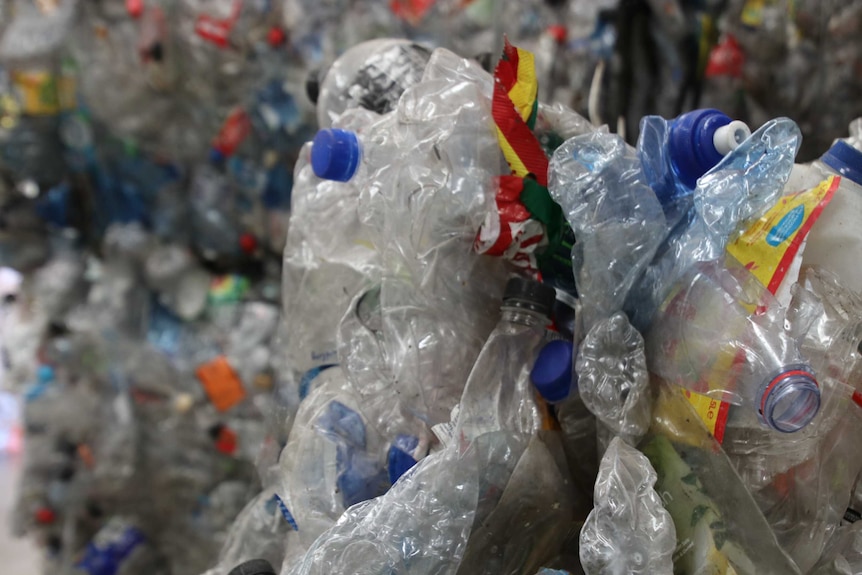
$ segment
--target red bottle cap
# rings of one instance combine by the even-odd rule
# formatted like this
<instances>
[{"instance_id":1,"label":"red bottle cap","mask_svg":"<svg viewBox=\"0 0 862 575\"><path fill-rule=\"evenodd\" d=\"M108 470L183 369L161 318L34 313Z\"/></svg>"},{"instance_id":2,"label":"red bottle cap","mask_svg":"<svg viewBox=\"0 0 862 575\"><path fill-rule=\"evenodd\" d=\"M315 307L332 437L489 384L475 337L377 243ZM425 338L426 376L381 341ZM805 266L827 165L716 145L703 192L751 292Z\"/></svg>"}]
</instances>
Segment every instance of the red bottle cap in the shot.
<instances>
[{"instance_id":1,"label":"red bottle cap","mask_svg":"<svg viewBox=\"0 0 862 575\"><path fill-rule=\"evenodd\" d=\"M144 5L143 0L126 0L126 8L129 15L134 18L139 18L143 12Z\"/></svg>"},{"instance_id":2,"label":"red bottle cap","mask_svg":"<svg viewBox=\"0 0 862 575\"><path fill-rule=\"evenodd\" d=\"M286 35L283 29L277 26L274 26L269 29L267 36L267 40L269 45L273 47L277 47L283 45L286 39Z\"/></svg>"},{"instance_id":3,"label":"red bottle cap","mask_svg":"<svg viewBox=\"0 0 862 575\"><path fill-rule=\"evenodd\" d=\"M56 518L56 514L51 508L47 507L41 507L36 511L35 515L35 519L37 523L45 525L50 524L54 522Z\"/></svg>"},{"instance_id":4,"label":"red bottle cap","mask_svg":"<svg viewBox=\"0 0 862 575\"><path fill-rule=\"evenodd\" d=\"M258 245L257 239L251 233L245 233L240 236L239 241L240 247L244 253L251 254L257 249Z\"/></svg>"}]
</instances>

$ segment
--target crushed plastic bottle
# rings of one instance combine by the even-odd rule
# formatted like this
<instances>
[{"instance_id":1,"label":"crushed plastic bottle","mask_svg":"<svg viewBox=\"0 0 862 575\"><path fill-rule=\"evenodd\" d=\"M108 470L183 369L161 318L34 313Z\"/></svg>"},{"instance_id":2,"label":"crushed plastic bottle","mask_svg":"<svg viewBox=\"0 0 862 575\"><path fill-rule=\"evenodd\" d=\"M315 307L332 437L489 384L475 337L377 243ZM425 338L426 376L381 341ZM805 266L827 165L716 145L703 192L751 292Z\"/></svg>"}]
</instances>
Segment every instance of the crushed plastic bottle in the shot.
<instances>
[{"instance_id":1,"label":"crushed plastic bottle","mask_svg":"<svg viewBox=\"0 0 862 575\"><path fill-rule=\"evenodd\" d=\"M553 289L531 280L514 278L509 281L503 297L500 321L480 353L467 381L460 405L454 438L463 449L483 433L500 430L528 434L537 432L542 427L542 416L534 398L535 393L530 384L530 370L541 345L546 339L554 297Z\"/></svg>"},{"instance_id":2,"label":"crushed plastic bottle","mask_svg":"<svg viewBox=\"0 0 862 575\"><path fill-rule=\"evenodd\" d=\"M581 345L576 363L580 396L584 404L596 417L598 421L614 435L618 436L633 446L646 431L650 423L652 401L643 338L629 323L624 314L618 313L594 325L587 334Z\"/></svg>"},{"instance_id":3,"label":"crushed plastic bottle","mask_svg":"<svg viewBox=\"0 0 862 575\"><path fill-rule=\"evenodd\" d=\"M743 267L726 268L719 262L697 264L679 284L676 292L665 303L647 337L649 367L655 374L675 384L719 400L745 406L764 426L787 433L799 431L813 420L821 406L821 391L816 377L799 351L797 343L784 332L783 311L760 284Z\"/></svg>"},{"instance_id":4,"label":"crushed plastic bottle","mask_svg":"<svg viewBox=\"0 0 862 575\"><path fill-rule=\"evenodd\" d=\"M648 458L619 438L614 438L602 459L594 495L596 506L587 519L580 536L580 556L586 575L621 575L625 573L673 573L672 555L676 545L676 533L673 522L655 488L657 477Z\"/></svg>"}]
</instances>

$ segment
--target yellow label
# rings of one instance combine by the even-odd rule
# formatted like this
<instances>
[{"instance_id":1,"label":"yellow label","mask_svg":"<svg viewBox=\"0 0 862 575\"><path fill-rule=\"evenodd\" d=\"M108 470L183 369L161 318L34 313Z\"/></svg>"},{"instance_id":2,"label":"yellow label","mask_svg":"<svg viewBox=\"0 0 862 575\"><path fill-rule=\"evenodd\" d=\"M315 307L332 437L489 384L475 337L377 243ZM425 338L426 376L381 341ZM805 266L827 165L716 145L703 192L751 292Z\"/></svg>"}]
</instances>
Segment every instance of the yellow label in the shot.
<instances>
[{"instance_id":1,"label":"yellow label","mask_svg":"<svg viewBox=\"0 0 862 575\"><path fill-rule=\"evenodd\" d=\"M681 391L692 406L708 430L720 444L723 440L729 404L682 388Z\"/></svg>"},{"instance_id":2,"label":"yellow label","mask_svg":"<svg viewBox=\"0 0 862 575\"><path fill-rule=\"evenodd\" d=\"M841 178L829 177L814 188L800 192L785 195L768 211L735 241L728 245L727 252L745 266L770 292L774 293L779 287L798 252L802 242L826 205L830 202Z\"/></svg>"},{"instance_id":3,"label":"yellow label","mask_svg":"<svg viewBox=\"0 0 862 575\"><path fill-rule=\"evenodd\" d=\"M763 22L764 17L763 12L766 3L765 0L748 0L744 6L740 17L743 24L752 27L760 27Z\"/></svg>"},{"instance_id":4,"label":"yellow label","mask_svg":"<svg viewBox=\"0 0 862 575\"><path fill-rule=\"evenodd\" d=\"M12 80L21 101L23 112L29 115L50 115L57 114L60 110L56 78L53 74L45 71L28 71L26 72L16 72L12 74Z\"/></svg>"}]
</instances>

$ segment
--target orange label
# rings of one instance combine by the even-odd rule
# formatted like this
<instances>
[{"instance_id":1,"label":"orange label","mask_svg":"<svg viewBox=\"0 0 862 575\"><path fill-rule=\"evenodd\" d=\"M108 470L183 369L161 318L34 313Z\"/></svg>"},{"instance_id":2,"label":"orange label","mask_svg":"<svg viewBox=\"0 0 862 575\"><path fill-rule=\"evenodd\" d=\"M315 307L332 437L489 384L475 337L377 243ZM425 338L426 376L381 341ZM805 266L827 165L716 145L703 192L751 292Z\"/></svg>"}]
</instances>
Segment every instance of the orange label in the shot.
<instances>
[{"instance_id":1,"label":"orange label","mask_svg":"<svg viewBox=\"0 0 862 575\"><path fill-rule=\"evenodd\" d=\"M196 374L214 407L218 410L224 412L243 400L246 394L245 390L239 378L224 356L220 356L197 367Z\"/></svg>"}]
</instances>

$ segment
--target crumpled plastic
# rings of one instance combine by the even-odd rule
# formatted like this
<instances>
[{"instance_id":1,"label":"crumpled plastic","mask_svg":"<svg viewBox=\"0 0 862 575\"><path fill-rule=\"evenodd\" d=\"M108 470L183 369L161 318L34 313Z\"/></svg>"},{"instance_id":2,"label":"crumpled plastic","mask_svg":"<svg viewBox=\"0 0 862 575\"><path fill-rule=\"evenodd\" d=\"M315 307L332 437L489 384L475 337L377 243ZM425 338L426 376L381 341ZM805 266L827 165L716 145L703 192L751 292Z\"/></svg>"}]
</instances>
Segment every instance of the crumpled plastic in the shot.
<instances>
[{"instance_id":1,"label":"crumpled plastic","mask_svg":"<svg viewBox=\"0 0 862 575\"><path fill-rule=\"evenodd\" d=\"M641 453L618 437L613 439L602 460L594 493L595 507L588 517L580 535L580 558L587 575L671 574L673 570L672 554L676 545L676 533L673 522L655 488L657 476L648 459Z\"/></svg>"},{"instance_id":2,"label":"crumpled plastic","mask_svg":"<svg viewBox=\"0 0 862 575\"><path fill-rule=\"evenodd\" d=\"M792 290L792 299L787 311L788 332L800 343L800 348L816 373L828 374L846 383L857 382L862 374L862 323L862 297L843 287L836 276L824 269L808 268Z\"/></svg>"},{"instance_id":3,"label":"crumpled plastic","mask_svg":"<svg viewBox=\"0 0 862 575\"><path fill-rule=\"evenodd\" d=\"M705 573L727 573L732 568L736 573L777 575L800 574L800 569L780 546L770 526L719 444L708 431L691 405L677 387L661 383L654 409L651 428L639 446L652 463L658 478L656 487L676 527L677 547L674 553L674 573L681 575L701 575Z\"/></svg>"},{"instance_id":4,"label":"crumpled plastic","mask_svg":"<svg viewBox=\"0 0 862 575\"><path fill-rule=\"evenodd\" d=\"M263 559L274 565L280 564L283 558L287 534L294 527L284 514L280 500L276 498L275 490L269 487L252 499L238 515L232 525L219 555L217 566L207 571L204 575L222 575L230 570L233 566L252 559Z\"/></svg>"},{"instance_id":5,"label":"crumpled plastic","mask_svg":"<svg viewBox=\"0 0 862 575\"><path fill-rule=\"evenodd\" d=\"M652 401L643 338L639 332L632 327L623 313L618 313L595 324L590 330L581 345L575 366L578 376L578 385L584 404L613 434L619 435L632 446L644 434L650 425Z\"/></svg>"},{"instance_id":6,"label":"crumpled plastic","mask_svg":"<svg viewBox=\"0 0 862 575\"><path fill-rule=\"evenodd\" d=\"M676 207L682 214L675 217L672 223L674 227L666 232L666 237L657 250L655 259L649 264L643 276L631 291L625 307L632 319L632 323L640 329L647 329L654 314L678 279L696 262L715 260L723 255L728 242L741 225L774 204L780 195L789 176L801 141L801 134L797 125L787 118L777 118L766 123L699 180L694 193L690 198L691 208Z\"/></svg>"},{"instance_id":7,"label":"crumpled plastic","mask_svg":"<svg viewBox=\"0 0 862 575\"><path fill-rule=\"evenodd\" d=\"M458 570L458 575L496 575L500 573L521 573L530 572L560 552L565 542L569 528L574 518L574 502L578 494L573 488L568 467L557 434L541 433L532 437L520 457L497 504L487 516L477 515L464 555Z\"/></svg>"},{"instance_id":8,"label":"crumpled plastic","mask_svg":"<svg viewBox=\"0 0 862 575\"><path fill-rule=\"evenodd\" d=\"M487 513L495 506L524 446L523 439L499 431L478 438L463 455L453 448L432 453L406 474L383 496L348 509L334 526L317 539L300 561L291 567L285 563L282 575L329 575L335 573L408 573L415 575L454 573L463 557L470 531L478 514Z\"/></svg>"},{"instance_id":9,"label":"crumpled plastic","mask_svg":"<svg viewBox=\"0 0 862 575\"><path fill-rule=\"evenodd\" d=\"M855 575L862 572L862 522L857 522L850 525L843 526L835 531L820 559L808 575Z\"/></svg>"},{"instance_id":10,"label":"crumpled plastic","mask_svg":"<svg viewBox=\"0 0 862 575\"><path fill-rule=\"evenodd\" d=\"M560 204L577 239L572 249L572 258L575 281L583 304L584 324L587 329L596 322L621 310L629 291L653 257L666 232L665 216L653 190L647 184L636 151L617 135L597 132L570 138L555 151L549 167L549 193Z\"/></svg>"}]
</instances>

